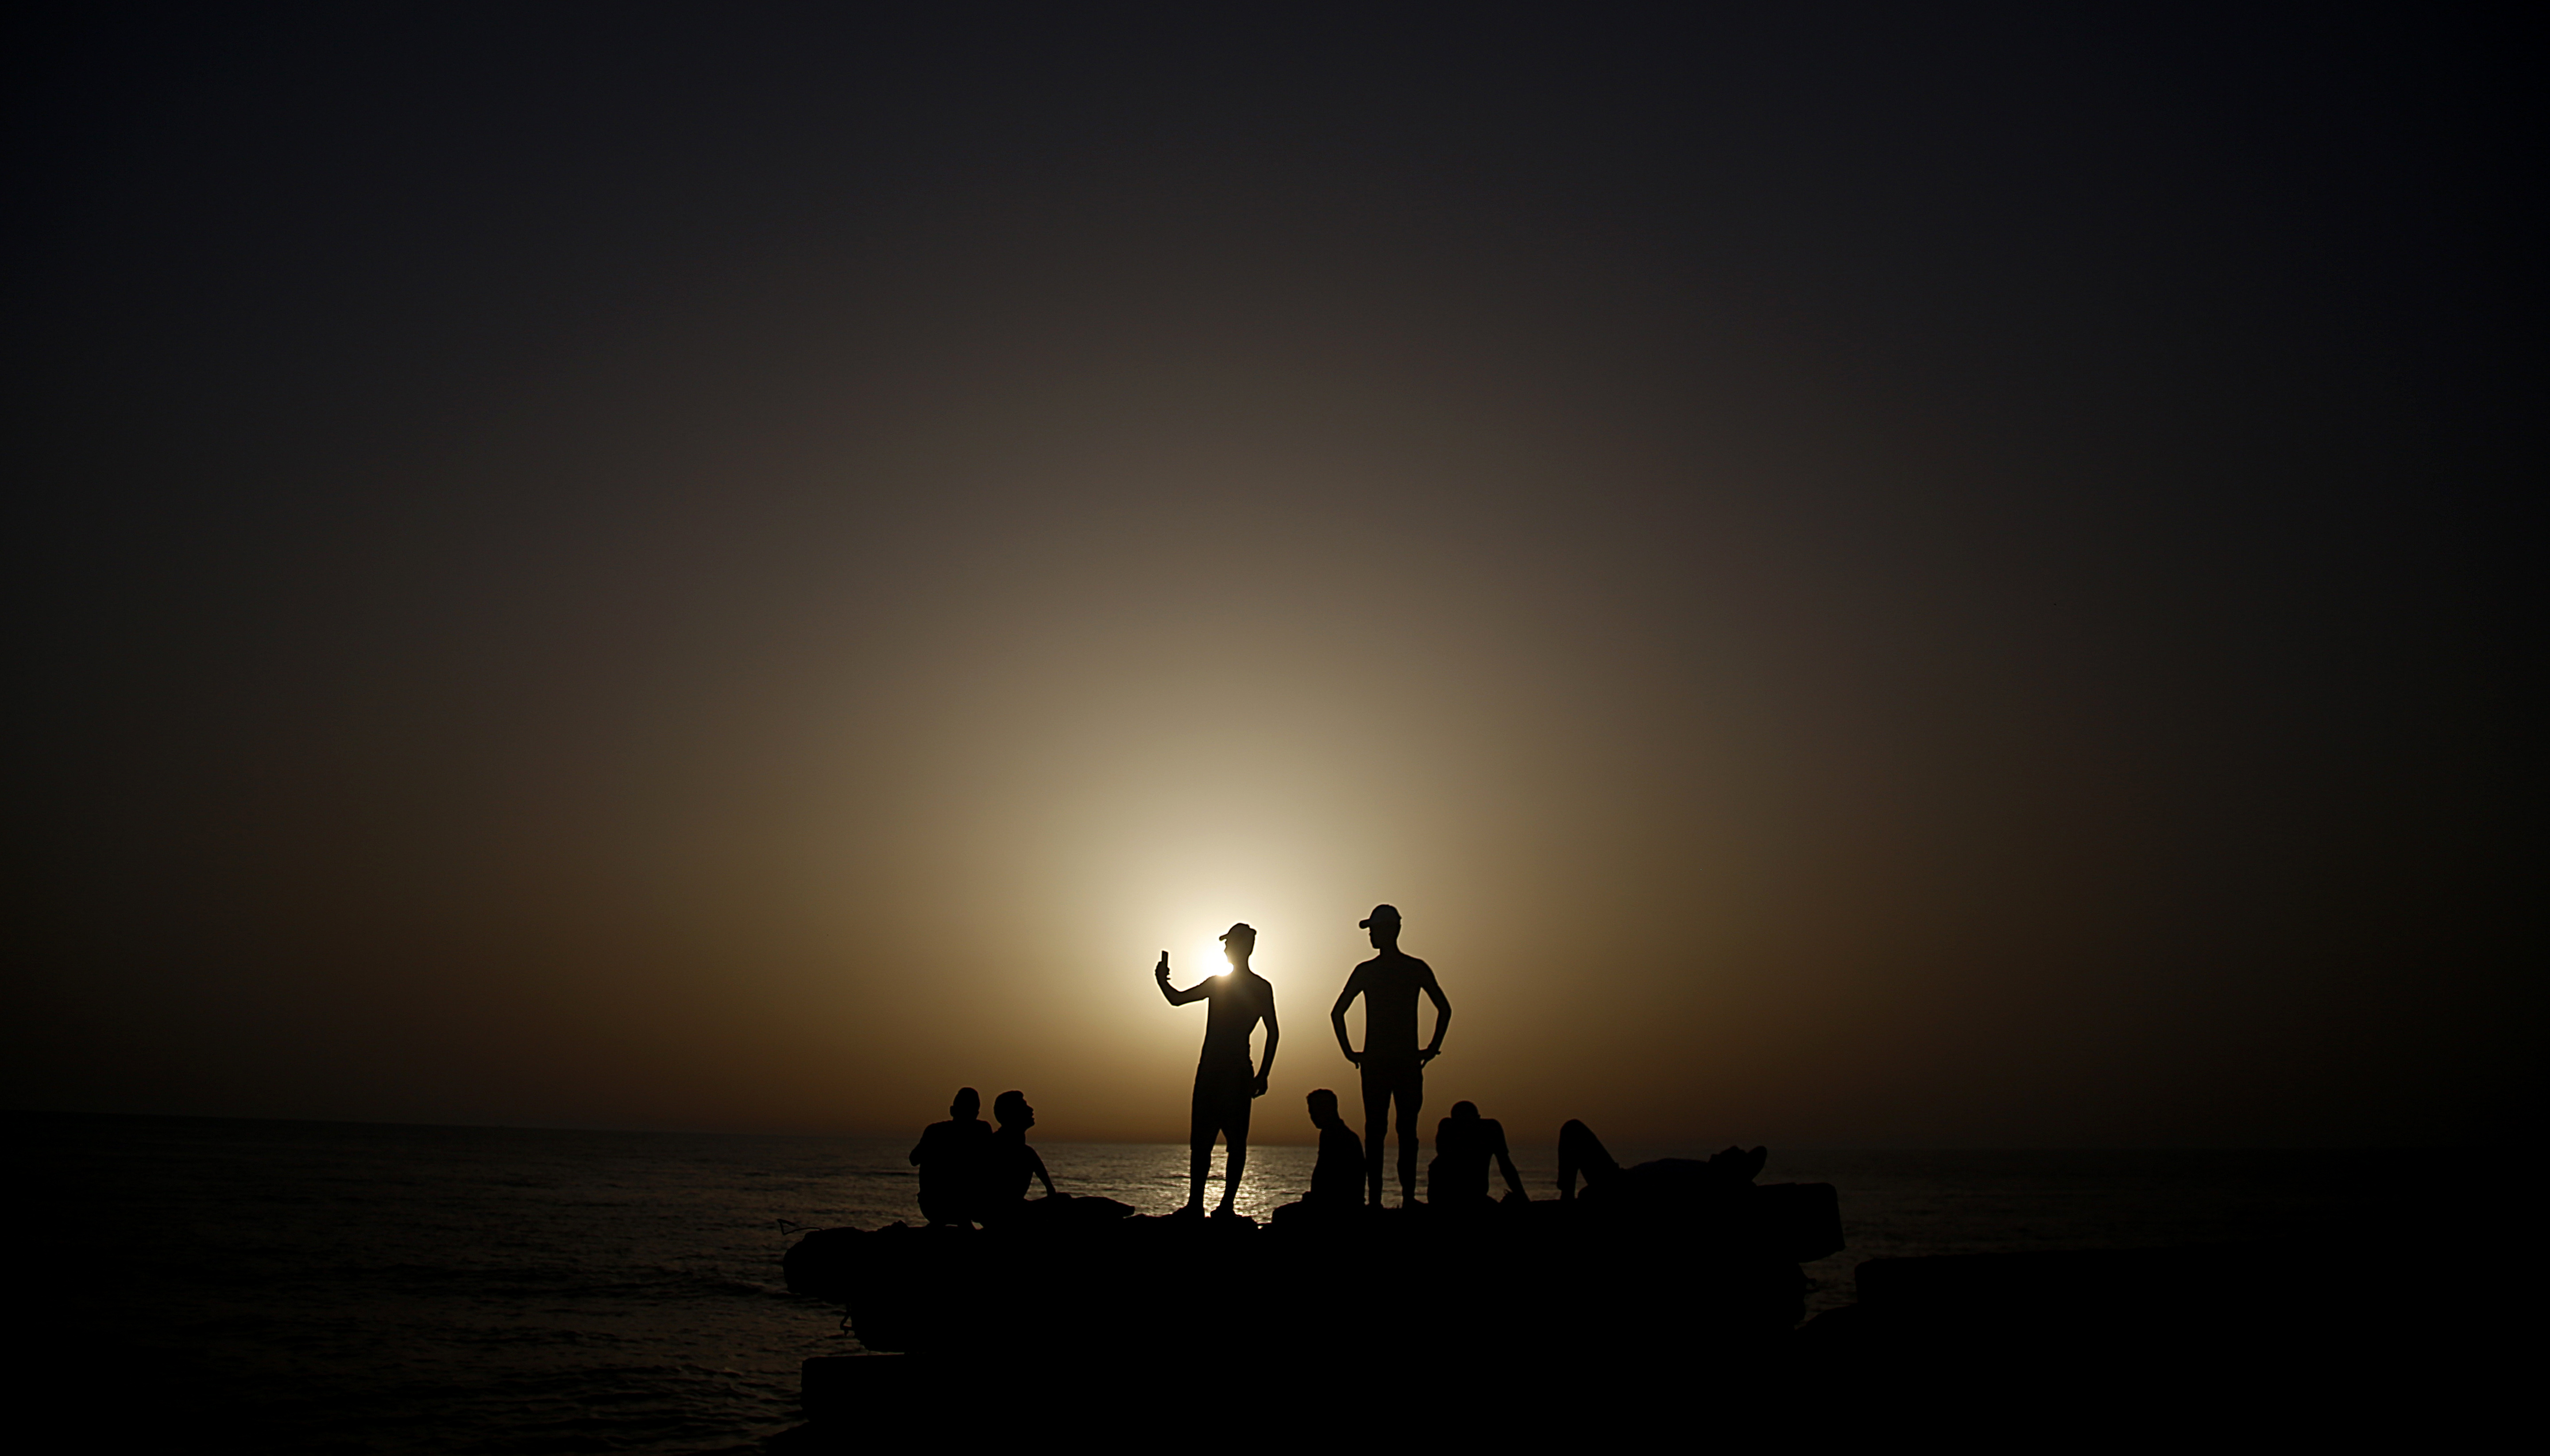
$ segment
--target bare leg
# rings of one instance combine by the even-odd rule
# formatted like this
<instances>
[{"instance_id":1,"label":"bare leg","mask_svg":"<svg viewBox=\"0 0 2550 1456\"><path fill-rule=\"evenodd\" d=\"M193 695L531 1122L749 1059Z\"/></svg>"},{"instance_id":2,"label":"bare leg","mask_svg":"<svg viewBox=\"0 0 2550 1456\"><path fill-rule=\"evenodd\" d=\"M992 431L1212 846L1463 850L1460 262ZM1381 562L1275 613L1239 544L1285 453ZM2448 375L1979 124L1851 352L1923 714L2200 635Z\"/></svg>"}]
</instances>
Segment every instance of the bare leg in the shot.
<instances>
[{"instance_id":1,"label":"bare leg","mask_svg":"<svg viewBox=\"0 0 2550 1456\"><path fill-rule=\"evenodd\" d=\"M1227 1213L1233 1211L1236 1190L1241 1180L1246 1160L1246 1146L1244 1137L1227 1139L1223 1193L1219 1206L1220 1212Z\"/></svg>"},{"instance_id":2,"label":"bare leg","mask_svg":"<svg viewBox=\"0 0 2550 1456\"><path fill-rule=\"evenodd\" d=\"M1561 1128L1559 1142L1559 1189L1561 1201L1573 1200L1579 1171L1583 1171L1588 1192L1618 1171L1618 1165L1588 1126L1579 1119L1570 1119Z\"/></svg>"},{"instance_id":3,"label":"bare leg","mask_svg":"<svg viewBox=\"0 0 2550 1456\"><path fill-rule=\"evenodd\" d=\"M1397 1125L1399 1142L1397 1168L1404 1206L1417 1203L1417 1172L1420 1154L1420 1105L1404 1096L1399 1100Z\"/></svg>"},{"instance_id":4,"label":"bare leg","mask_svg":"<svg viewBox=\"0 0 2550 1456\"><path fill-rule=\"evenodd\" d=\"M1366 1123L1364 1143L1368 1193L1367 1202L1370 1207L1378 1208L1382 1206L1385 1154L1384 1141L1388 1126L1388 1100L1386 1092L1377 1099L1368 1086L1365 1097Z\"/></svg>"},{"instance_id":5,"label":"bare leg","mask_svg":"<svg viewBox=\"0 0 2550 1456\"><path fill-rule=\"evenodd\" d=\"M1201 1212L1204 1200L1204 1186L1209 1175L1212 1149L1218 1130L1199 1098L1191 1117L1190 1195L1186 1207Z\"/></svg>"}]
</instances>

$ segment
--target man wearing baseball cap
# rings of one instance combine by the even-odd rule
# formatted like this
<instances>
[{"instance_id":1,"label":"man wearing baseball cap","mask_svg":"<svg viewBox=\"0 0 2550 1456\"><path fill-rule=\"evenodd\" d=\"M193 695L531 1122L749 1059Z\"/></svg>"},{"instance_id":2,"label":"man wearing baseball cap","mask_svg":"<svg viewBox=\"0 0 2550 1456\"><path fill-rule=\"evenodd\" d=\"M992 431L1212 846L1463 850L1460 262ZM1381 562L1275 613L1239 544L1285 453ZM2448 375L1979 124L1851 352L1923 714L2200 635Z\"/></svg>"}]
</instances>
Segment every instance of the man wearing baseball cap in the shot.
<instances>
[{"instance_id":1,"label":"man wearing baseball cap","mask_svg":"<svg viewBox=\"0 0 2550 1456\"><path fill-rule=\"evenodd\" d=\"M1171 988L1168 953L1163 951L1154 973L1160 993L1175 1007L1210 998L1207 1031L1195 1080L1192 1105L1190 1198L1183 1213L1201 1214L1213 1144L1218 1134L1226 1142L1226 1177L1217 1214L1233 1216L1235 1194L1243 1173L1252 1100L1265 1094L1280 1033L1271 985L1249 968L1257 931L1245 923L1235 923L1221 937L1230 969L1183 991ZM1249 1064L1249 1037L1260 1019L1266 1025L1263 1059L1252 1076Z\"/></svg>"},{"instance_id":2,"label":"man wearing baseball cap","mask_svg":"<svg viewBox=\"0 0 2550 1456\"><path fill-rule=\"evenodd\" d=\"M1429 965L1398 950L1402 919L1397 908L1384 903L1360 922L1378 954L1355 968L1331 1011L1331 1020L1341 1051L1360 1070L1366 1124L1365 1151L1369 1205L1379 1207L1382 1201L1383 1141L1394 1101L1399 1141L1397 1164L1404 1205L1415 1204L1423 1066L1440 1053L1452 1010ZM1350 1042L1344 1015L1358 994L1365 998L1365 1047L1359 1054ZM1417 997L1422 990L1437 1011L1431 1040L1419 1048Z\"/></svg>"}]
</instances>

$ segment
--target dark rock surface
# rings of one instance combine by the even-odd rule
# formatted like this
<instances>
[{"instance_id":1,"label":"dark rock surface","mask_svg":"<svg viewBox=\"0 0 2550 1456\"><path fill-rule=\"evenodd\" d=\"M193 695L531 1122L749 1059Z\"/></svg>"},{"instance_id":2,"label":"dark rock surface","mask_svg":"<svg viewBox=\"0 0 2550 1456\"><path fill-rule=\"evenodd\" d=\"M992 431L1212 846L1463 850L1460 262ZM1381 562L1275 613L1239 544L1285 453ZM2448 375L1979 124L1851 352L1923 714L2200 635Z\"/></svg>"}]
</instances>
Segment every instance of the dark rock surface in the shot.
<instances>
[{"instance_id":1,"label":"dark rock surface","mask_svg":"<svg viewBox=\"0 0 2550 1456\"><path fill-rule=\"evenodd\" d=\"M1990 1406L2009 1417L2073 1419L2086 1411L2128 1422L2215 1413L2323 1432L2345 1428L2351 1415L2395 1421L2429 1400L2487 1401L2504 1348L2469 1277L2431 1245L2414 1239L2373 1247L2300 1240L2143 1249L2055 1251L1870 1260L1857 1268L1857 1303L1822 1314L1796 1332L1796 1371L1880 1407L1924 1403Z\"/></svg>"},{"instance_id":2,"label":"dark rock surface","mask_svg":"<svg viewBox=\"0 0 2550 1456\"><path fill-rule=\"evenodd\" d=\"M1200 1340L1266 1351L1319 1347L1379 1314L1405 1347L1460 1352L1530 1340L1594 1352L1764 1343L1786 1334L1804 1314L1800 1264L1841 1246L1837 1202L1829 1185L1773 1185L1663 1212L1542 1203L1484 1208L1471 1216L1438 1215L1422 1207L1319 1219L1288 1217L1262 1227L1246 1219L1134 1216L1058 1202L1040 1216L994 1228L831 1229L805 1235L785 1256L790 1290L842 1303L860 1343L870 1351L973 1357L1030 1349L1040 1363L1104 1353L1178 1356Z\"/></svg>"}]
</instances>

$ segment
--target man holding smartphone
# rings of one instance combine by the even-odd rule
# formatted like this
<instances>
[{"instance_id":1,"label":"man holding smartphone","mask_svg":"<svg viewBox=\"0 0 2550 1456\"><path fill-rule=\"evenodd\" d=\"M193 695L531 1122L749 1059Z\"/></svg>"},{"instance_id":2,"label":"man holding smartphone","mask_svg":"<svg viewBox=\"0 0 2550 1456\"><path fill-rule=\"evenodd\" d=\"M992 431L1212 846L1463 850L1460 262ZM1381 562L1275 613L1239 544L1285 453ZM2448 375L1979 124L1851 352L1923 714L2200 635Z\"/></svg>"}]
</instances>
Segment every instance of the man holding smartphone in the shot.
<instances>
[{"instance_id":1,"label":"man holding smartphone","mask_svg":"<svg viewBox=\"0 0 2550 1456\"><path fill-rule=\"evenodd\" d=\"M1234 924L1221 937L1230 970L1182 991L1171 988L1168 953L1163 951L1154 972L1158 989L1173 1007L1210 999L1209 1022L1194 1086L1191 1127L1191 1192L1183 1213L1200 1215L1213 1143L1219 1132L1226 1146L1225 1187L1216 1214L1233 1216L1235 1193L1245 1165L1247 1133L1253 1098L1265 1095L1280 1032L1271 986L1249 968L1257 932L1244 922ZM1252 1076L1249 1065L1249 1036L1261 1019L1267 1028L1262 1061Z\"/></svg>"}]
</instances>

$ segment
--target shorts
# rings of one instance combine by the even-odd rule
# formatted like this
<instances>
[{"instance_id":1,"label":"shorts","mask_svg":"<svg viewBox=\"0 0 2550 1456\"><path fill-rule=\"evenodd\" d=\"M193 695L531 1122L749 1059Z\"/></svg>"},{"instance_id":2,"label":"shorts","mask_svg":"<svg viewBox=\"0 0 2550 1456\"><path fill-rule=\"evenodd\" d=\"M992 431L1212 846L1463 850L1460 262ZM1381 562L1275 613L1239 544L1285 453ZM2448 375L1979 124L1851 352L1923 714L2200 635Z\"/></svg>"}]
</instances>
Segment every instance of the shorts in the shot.
<instances>
[{"instance_id":1,"label":"shorts","mask_svg":"<svg viewBox=\"0 0 2550 1456\"><path fill-rule=\"evenodd\" d=\"M1193 1137L1207 1139L1219 1133L1231 1142L1245 1142L1253 1101L1254 1074L1245 1060L1234 1064L1203 1064L1198 1067L1193 1093L1191 1129Z\"/></svg>"},{"instance_id":2,"label":"shorts","mask_svg":"<svg viewBox=\"0 0 2550 1456\"><path fill-rule=\"evenodd\" d=\"M1386 1065L1367 1059L1360 1068L1362 1094L1368 1121L1381 1116L1389 1101L1396 1097L1402 1118L1416 1118L1423 1097L1423 1064L1415 1060Z\"/></svg>"}]
</instances>

